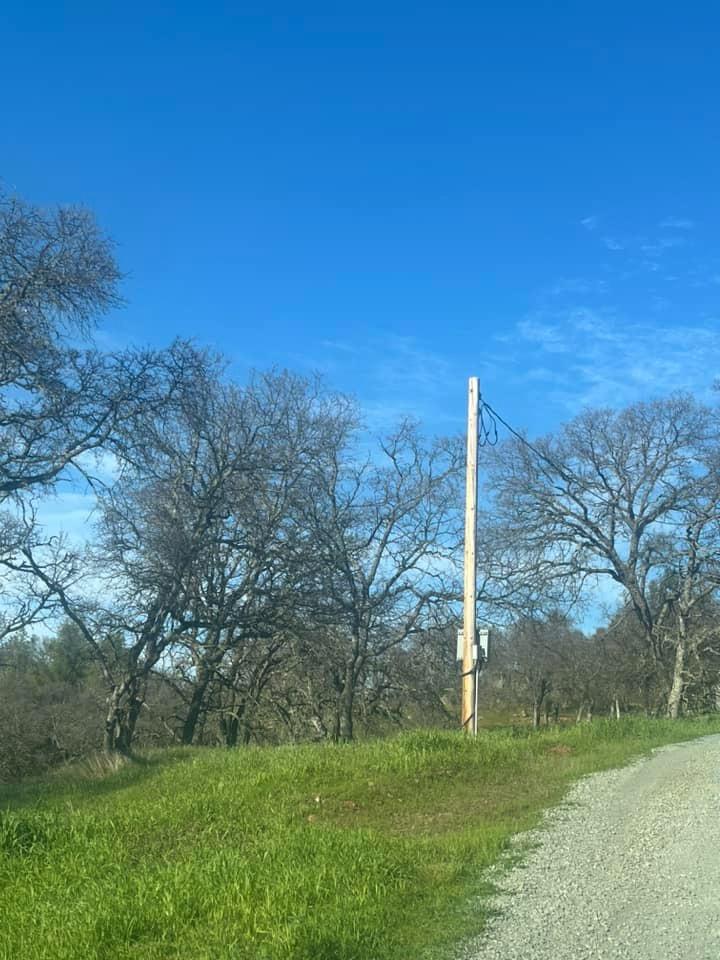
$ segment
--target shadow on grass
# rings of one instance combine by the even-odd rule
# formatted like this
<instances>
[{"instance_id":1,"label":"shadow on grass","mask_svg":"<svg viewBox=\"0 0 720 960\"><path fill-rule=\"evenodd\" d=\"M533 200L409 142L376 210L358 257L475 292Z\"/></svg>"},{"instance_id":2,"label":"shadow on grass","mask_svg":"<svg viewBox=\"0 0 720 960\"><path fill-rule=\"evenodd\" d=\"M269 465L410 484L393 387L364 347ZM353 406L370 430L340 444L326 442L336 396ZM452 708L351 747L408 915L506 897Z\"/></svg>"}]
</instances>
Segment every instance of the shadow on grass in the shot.
<instances>
[{"instance_id":1,"label":"shadow on grass","mask_svg":"<svg viewBox=\"0 0 720 960\"><path fill-rule=\"evenodd\" d=\"M54 771L52 775L15 783L0 784L0 810L18 810L42 806L46 802L64 802L80 796L84 799L91 797L103 797L138 785L150 779L161 768L187 761L192 755L191 748L179 748L146 755L136 754L118 761L108 762L101 753L85 761L73 763Z\"/></svg>"}]
</instances>

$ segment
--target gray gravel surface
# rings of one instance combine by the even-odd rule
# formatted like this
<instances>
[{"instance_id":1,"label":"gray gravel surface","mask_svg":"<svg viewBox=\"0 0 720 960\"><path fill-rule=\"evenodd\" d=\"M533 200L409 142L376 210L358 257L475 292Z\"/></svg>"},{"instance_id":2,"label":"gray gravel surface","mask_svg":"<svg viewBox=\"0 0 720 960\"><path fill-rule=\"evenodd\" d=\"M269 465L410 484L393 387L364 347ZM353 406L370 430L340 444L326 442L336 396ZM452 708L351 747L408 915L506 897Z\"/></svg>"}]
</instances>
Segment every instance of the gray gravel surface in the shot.
<instances>
[{"instance_id":1,"label":"gray gravel surface","mask_svg":"<svg viewBox=\"0 0 720 960\"><path fill-rule=\"evenodd\" d=\"M462 953L465 960L720 960L720 736L711 736L691 743L666 747L632 766L591 776L573 787L565 804L548 815L542 828L520 837L517 845L523 854L522 865L491 875L500 890L494 904L498 911L482 938Z\"/></svg>"}]
</instances>

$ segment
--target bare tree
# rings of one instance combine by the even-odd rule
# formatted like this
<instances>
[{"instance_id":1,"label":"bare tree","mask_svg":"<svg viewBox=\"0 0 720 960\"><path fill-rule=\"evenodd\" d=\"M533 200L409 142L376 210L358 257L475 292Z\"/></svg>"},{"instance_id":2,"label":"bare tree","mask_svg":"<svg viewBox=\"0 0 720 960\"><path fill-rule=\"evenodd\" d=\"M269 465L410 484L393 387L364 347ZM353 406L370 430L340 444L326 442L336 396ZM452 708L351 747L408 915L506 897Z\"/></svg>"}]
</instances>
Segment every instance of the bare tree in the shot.
<instances>
[{"instance_id":1,"label":"bare tree","mask_svg":"<svg viewBox=\"0 0 720 960\"><path fill-rule=\"evenodd\" d=\"M495 455L491 470L500 522L532 552L545 554L558 578L576 583L578 589L600 577L609 577L625 591L651 655L661 663L668 643L675 649L677 662L667 701L669 715L677 715L687 643L683 632L685 614L696 600L716 588L718 552L715 545L720 486L711 460L717 447L717 423L713 412L687 396L678 395L662 400L637 404L619 412L608 410L586 411L562 428L556 437L545 437L531 446L519 440L508 441ZM659 606L652 603L651 589L672 570L675 587Z\"/></svg>"},{"instance_id":2,"label":"bare tree","mask_svg":"<svg viewBox=\"0 0 720 960\"><path fill-rule=\"evenodd\" d=\"M205 538L202 569L195 585L196 619L205 625L186 639L185 646L191 662L185 673L185 687L191 691L182 733L183 742L191 742L201 711L211 709L218 718L224 742L229 746L248 741L254 731L254 719L270 679L290 653L290 639L298 632L298 593L315 550L304 525L300 506L312 493L310 485L318 464L340 445L356 417L354 407L344 398L325 389L321 383L284 373L257 374L244 389L226 388L212 427L206 427L205 441L214 452L202 469L224 475L222 522L216 536Z\"/></svg>"},{"instance_id":3,"label":"bare tree","mask_svg":"<svg viewBox=\"0 0 720 960\"><path fill-rule=\"evenodd\" d=\"M97 656L107 685L106 750L129 751L152 676L158 674L174 685L188 703L178 738L192 743L198 722L210 708L218 718L227 744L248 739L253 712L271 674L279 664L289 622L294 616L296 573L310 548L296 508L316 463L348 415L337 397L324 393L318 385L287 374L258 375L244 390L223 382L217 370L212 370L177 395L176 403L138 424L137 452L113 487L99 493L99 540L86 559L93 592L103 583L104 604L87 602L81 591L52 583L66 614L78 625Z\"/></svg>"},{"instance_id":4,"label":"bare tree","mask_svg":"<svg viewBox=\"0 0 720 960\"><path fill-rule=\"evenodd\" d=\"M48 582L36 573L48 564L48 578L56 578L59 544L51 544L38 528L38 500L52 492L60 480L95 484L93 454L108 453L126 458L135 454L135 421L166 404L178 383L186 380L202 360L190 345L177 343L170 351L127 351L103 355L86 340L100 314L120 303L117 287L120 276L111 245L87 211L69 207L47 212L0 192L0 592L0 635L33 622L47 610L50 593ZM13 587L20 579L26 587L23 595Z\"/></svg>"},{"instance_id":5,"label":"bare tree","mask_svg":"<svg viewBox=\"0 0 720 960\"><path fill-rule=\"evenodd\" d=\"M89 212L70 207L46 212L0 192L0 446L0 496L6 498L23 491L49 486L68 465L105 440L114 417L104 358L95 351L84 351L68 344L67 337L88 335L99 315L120 302L117 287L120 276L109 240L101 234Z\"/></svg>"},{"instance_id":6,"label":"bare tree","mask_svg":"<svg viewBox=\"0 0 720 960\"><path fill-rule=\"evenodd\" d=\"M518 619L498 635L493 645L494 655L489 670L489 682L502 677L503 701L530 709L533 727L539 728L543 714L547 722L551 713L558 713L562 701L578 694L584 699L585 692L580 677L585 666L581 661L580 653L584 639L565 614L559 611L552 611L546 616L527 616Z\"/></svg>"},{"instance_id":7,"label":"bare tree","mask_svg":"<svg viewBox=\"0 0 720 960\"><path fill-rule=\"evenodd\" d=\"M456 552L461 539L460 492L463 459L461 445L453 441L424 442L414 425L405 423L363 461L340 448L315 476L312 499L306 505L308 531L314 545L316 562L304 595L312 610L313 622L325 629L318 631L315 655L321 658L330 688L334 690L336 710L333 737L352 740L357 694L373 665L425 627L433 609L458 600Z\"/></svg>"}]
</instances>

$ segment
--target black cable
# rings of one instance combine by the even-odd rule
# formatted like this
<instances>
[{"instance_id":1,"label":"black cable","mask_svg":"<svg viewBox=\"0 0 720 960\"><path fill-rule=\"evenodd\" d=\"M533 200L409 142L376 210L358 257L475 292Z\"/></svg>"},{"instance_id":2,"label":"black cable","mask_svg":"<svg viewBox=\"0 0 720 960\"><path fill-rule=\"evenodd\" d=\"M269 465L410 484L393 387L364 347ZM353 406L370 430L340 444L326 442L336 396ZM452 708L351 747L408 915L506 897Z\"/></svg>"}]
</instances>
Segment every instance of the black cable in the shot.
<instances>
[{"instance_id":1,"label":"black cable","mask_svg":"<svg viewBox=\"0 0 720 960\"><path fill-rule=\"evenodd\" d=\"M558 473L560 477L568 483L572 482L584 489L591 492L591 488L578 477L570 475L565 468L546 453L541 451L516 430L489 404L480 397L481 411L486 411L489 418L494 425L494 433L497 438L497 425L498 421L514 437L546 464Z\"/></svg>"},{"instance_id":2,"label":"black cable","mask_svg":"<svg viewBox=\"0 0 720 960\"><path fill-rule=\"evenodd\" d=\"M479 406L478 435L478 443L480 447L489 446L495 446L498 442L498 438L497 419L492 410L480 397Z\"/></svg>"},{"instance_id":3,"label":"black cable","mask_svg":"<svg viewBox=\"0 0 720 960\"><path fill-rule=\"evenodd\" d=\"M533 452L547 462L556 468L557 467L547 456L540 451L521 434L517 431L488 403L480 397L480 422L484 425L484 414L486 414L492 425L492 429L496 443L498 434L497 427L498 422L507 429L509 433L519 440ZM487 430L491 429L483 425L483 429Z\"/></svg>"}]
</instances>

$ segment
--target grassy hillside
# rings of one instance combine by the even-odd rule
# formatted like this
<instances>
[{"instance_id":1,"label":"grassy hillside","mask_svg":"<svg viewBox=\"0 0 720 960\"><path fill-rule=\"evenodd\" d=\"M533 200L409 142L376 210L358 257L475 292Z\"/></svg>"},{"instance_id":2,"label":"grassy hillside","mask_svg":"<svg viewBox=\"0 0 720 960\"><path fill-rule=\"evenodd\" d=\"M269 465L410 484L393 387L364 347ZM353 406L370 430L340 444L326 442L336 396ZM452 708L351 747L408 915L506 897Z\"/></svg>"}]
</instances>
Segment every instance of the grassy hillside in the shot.
<instances>
[{"instance_id":1,"label":"grassy hillside","mask_svg":"<svg viewBox=\"0 0 720 960\"><path fill-rule=\"evenodd\" d=\"M482 927L480 871L496 859L512 833L535 823L541 810L561 797L570 779L616 764L655 745L720 731L720 718L678 722L648 721L599 722L559 731L491 731L475 742L450 733L422 732L355 746L309 746L239 751L185 750L159 754L98 780L66 779L0 791L0 954L2 960L296 960L403 960L423 956L444 956L447 946Z\"/></svg>"}]
</instances>

